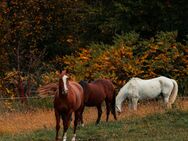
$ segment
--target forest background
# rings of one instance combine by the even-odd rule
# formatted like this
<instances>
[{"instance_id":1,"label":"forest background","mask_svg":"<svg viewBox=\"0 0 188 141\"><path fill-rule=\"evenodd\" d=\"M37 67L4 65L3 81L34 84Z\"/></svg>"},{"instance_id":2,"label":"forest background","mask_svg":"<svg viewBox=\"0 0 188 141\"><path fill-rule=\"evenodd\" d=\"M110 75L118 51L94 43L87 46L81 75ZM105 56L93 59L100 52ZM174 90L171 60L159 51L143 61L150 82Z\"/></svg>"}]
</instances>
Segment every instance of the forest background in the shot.
<instances>
[{"instance_id":1,"label":"forest background","mask_svg":"<svg viewBox=\"0 0 188 141\"><path fill-rule=\"evenodd\" d=\"M23 98L36 95L36 89L42 85L58 81L58 72L64 69L68 69L72 78L77 81L84 80L92 81L98 78L110 78L118 89L124 85L131 77L140 77L146 79L163 75L177 80L179 87L179 94L183 96L188 95L188 14L188 0L142 0L84 0L1 0L0 3L0 98L11 97L19 97Z\"/></svg>"}]
</instances>

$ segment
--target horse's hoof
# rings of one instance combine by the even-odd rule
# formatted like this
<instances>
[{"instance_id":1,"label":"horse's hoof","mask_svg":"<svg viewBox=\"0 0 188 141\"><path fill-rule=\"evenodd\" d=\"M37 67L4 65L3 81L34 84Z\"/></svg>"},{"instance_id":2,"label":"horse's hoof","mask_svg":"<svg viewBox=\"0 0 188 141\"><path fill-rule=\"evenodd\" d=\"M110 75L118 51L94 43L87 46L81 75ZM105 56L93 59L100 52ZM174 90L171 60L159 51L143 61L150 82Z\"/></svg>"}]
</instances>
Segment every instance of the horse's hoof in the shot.
<instances>
[{"instance_id":1,"label":"horse's hoof","mask_svg":"<svg viewBox=\"0 0 188 141\"><path fill-rule=\"evenodd\" d=\"M76 141L75 137L74 139L70 140L72 141Z\"/></svg>"},{"instance_id":2,"label":"horse's hoof","mask_svg":"<svg viewBox=\"0 0 188 141\"><path fill-rule=\"evenodd\" d=\"M76 134L75 134L72 139L71 141L76 141Z\"/></svg>"},{"instance_id":3,"label":"horse's hoof","mask_svg":"<svg viewBox=\"0 0 188 141\"><path fill-rule=\"evenodd\" d=\"M58 138L55 139L55 141L60 141L62 139L58 137Z\"/></svg>"},{"instance_id":4,"label":"horse's hoof","mask_svg":"<svg viewBox=\"0 0 188 141\"><path fill-rule=\"evenodd\" d=\"M99 123L96 123L95 126L99 126Z\"/></svg>"}]
</instances>

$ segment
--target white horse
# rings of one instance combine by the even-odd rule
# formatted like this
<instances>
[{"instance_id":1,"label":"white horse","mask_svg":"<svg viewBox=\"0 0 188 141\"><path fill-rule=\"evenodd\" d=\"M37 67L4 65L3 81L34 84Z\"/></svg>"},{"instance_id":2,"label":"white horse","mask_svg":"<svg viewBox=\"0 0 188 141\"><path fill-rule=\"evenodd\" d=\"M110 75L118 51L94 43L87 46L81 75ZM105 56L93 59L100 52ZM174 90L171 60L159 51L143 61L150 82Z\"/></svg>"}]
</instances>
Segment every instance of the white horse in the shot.
<instances>
[{"instance_id":1,"label":"white horse","mask_svg":"<svg viewBox=\"0 0 188 141\"><path fill-rule=\"evenodd\" d=\"M137 104L138 100L147 99L151 99L155 98L161 94L164 98L164 102L167 108L171 108L171 106L174 102L177 96L178 90L178 86L176 81L172 79L163 76L155 78L146 80L145 80L138 78L133 78L128 81L120 90L116 98L116 111L120 113L123 101L127 98L129 99L129 108L130 106L133 110L137 110Z\"/></svg>"}]
</instances>

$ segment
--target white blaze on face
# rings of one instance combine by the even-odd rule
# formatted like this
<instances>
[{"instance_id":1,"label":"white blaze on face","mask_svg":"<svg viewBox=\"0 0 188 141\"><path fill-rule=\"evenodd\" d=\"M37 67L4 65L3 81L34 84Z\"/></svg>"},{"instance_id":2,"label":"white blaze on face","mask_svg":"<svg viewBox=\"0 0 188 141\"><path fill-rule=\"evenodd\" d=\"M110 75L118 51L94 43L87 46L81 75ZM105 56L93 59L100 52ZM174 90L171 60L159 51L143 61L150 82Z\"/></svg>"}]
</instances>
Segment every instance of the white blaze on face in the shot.
<instances>
[{"instance_id":1,"label":"white blaze on face","mask_svg":"<svg viewBox=\"0 0 188 141\"><path fill-rule=\"evenodd\" d=\"M66 75L65 74L62 78L64 86L65 93L66 92L68 91L67 83L67 80L68 76Z\"/></svg>"}]
</instances>

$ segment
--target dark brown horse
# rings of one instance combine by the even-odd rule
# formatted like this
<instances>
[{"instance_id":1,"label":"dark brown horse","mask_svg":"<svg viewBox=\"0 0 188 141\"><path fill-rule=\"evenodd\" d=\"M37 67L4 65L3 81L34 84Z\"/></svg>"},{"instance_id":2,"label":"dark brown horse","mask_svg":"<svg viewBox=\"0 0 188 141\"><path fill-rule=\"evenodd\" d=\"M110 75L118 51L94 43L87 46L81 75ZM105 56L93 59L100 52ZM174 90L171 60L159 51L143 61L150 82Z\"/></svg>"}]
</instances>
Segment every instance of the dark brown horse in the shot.
<instances>
[{"instance_id":1,"label":"dark brown horse","mask_svg":"<svg viewBox=\"0 0 188 141\"><path fill-rule=\"evenodd\" d=\"M63 132L63 141L66 141L67 137L67 129L69 128L71 120L71 116L73 112L75 113L74 124L74 135L72 139L72 141L75 141L76 139L76 129L78 121L81 120L81 115L83 110L84 104L84 98L83 89L79 83L72 81L68 80L68 76L66 72L67 71L62 71L61 75L60 73L59 84L59 93L55 94L54 105L56 121L56 140L58 140L58 134L60 127L60 118L62 118L63 122L64 131Z\"/></svg>"},{"instance_id":2,"label":"dark brown horse","mask_svg":"<svg viewBox=\"0 0 188 141\"><path fill-rule=\"evenodd\" d=\"M84 94L85 100L84 99L85 106L92 107L96 106L98 111L98 117L96 123L97 125L100 121L100 120L102 113L102 104L105 100L106 106L106 121L108 121L109 116L110 112L110 110L113 115L115 120L117 120L116 116L115 107L115 99L116 95L115 93L115 89L112 82L108 79L97 79L97 80L90 83L88 83L85 81L81 81L79 82L82 86L84 90ZM83 117L81 122L83 123Z\"/></svg>"}]
</instances>

